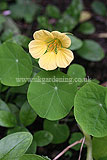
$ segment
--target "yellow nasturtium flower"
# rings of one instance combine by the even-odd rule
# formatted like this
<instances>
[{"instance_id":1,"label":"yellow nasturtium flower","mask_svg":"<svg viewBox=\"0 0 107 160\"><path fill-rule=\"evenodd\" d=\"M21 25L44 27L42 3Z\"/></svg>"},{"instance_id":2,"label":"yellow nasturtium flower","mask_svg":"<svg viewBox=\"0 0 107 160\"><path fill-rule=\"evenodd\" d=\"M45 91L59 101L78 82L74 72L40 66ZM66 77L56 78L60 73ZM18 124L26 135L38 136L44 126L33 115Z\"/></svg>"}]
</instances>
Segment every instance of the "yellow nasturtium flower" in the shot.
<instances>
[{"instance_id":1,"label":"yellow nasturtium flower","mask_svg":"<svg viewBox=\"0 0 107 160\"><path fill-rule=\"evenodd\" d=\"M44 30L41 30L37 31L33 34L34 40L32 40L29 44L29 51L33 58L38 59L39 57L39 63L40 67L46 70L53 70L57 68L58 67L62 68L66 68L72 61L74 58L72 51L66 48L69 48L71 44L71 41L69 37L64 33L63 33L56 31L51 32Z\"/></svg>"}]
</instances>

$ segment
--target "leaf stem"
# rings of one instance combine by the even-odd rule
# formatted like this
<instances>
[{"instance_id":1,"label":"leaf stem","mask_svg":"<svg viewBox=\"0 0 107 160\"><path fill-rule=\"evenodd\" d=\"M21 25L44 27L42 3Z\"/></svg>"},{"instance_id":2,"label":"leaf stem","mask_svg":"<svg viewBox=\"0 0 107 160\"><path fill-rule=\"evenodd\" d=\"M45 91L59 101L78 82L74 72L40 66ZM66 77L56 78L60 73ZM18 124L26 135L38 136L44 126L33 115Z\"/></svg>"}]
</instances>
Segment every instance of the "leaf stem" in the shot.
<instances>
[{"instance_id":1,"label":"leaf stem","mask_svg":"<svg viewBox=\"0 0 107 160\"><path fill-rule=\"evenodd\" d=\"M87 156L86 160L93 160L92 153L92 143L91 136L83 132L85 137L85 143L87 147Z\"/></svg>"},{"instance_id":2,"label":"leaf stem","mask_svg":"<svg viewBox=\"0 0 107 160\"><path fill-rule=\"evenodd\" d=\"M52 160L57 160L59 158L66 152L71 148L76 145L80 143L82 143L83 139L84 138L80 139L80 140L75 142L72 144L68 146L60 153Z\"/></svg>"}]
</instances>

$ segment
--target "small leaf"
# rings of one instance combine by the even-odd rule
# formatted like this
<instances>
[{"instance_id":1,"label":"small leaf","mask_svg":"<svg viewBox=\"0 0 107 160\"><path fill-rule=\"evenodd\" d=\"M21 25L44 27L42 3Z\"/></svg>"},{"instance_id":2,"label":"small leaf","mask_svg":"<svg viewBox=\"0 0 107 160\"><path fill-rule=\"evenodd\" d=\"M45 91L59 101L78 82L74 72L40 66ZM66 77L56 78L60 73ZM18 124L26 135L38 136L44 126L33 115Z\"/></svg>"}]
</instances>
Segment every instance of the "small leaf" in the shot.
<instances>
[{"instance_id":1,"label":"small leaf","mask_svg":"<svg viewBox=\"0 0 107 160\"><path fill-rule=\"evenodd\" d=\"M66 116L70 111L73 106L74 101L74 97L76 93L77 89L76 85L73 82L71 85L70 81L70 77L63 73L59 71L53 71L49 72L45 71L40 71L32 80L32 81L29 86L28 93L28 99L29 103L31 106L40 117L49 119L50 120L57 120L62 118ZM36 79L36 83L35 81Z\"/></svg>"},{"instance_id":2,"label":"small leaf","mask_svg":"<svg viewBox=\"0 0 107 160\"><path fill-rule=\"evenodd\" d=\"M78 141L83 138L83 134L79 132L76 132L71 134L71 138L69 140L69 144L73 144L74 142ZM80 150L81 144L78 144L74 146L71 148L77 151Z\"/></svg>"},{"instance_id":3,"label":"small leaf","mask_svg":"<svg viewBox=\"0 0 107 160\"><path fill-rule=\"evenodd\" d=\"M79 32L85 34L91 34L95 32L95 28L93 24L90 22L85 22L81 24L80 25L78 29Z\"/></svg>"},{"instance_id":4,"label":"small leaf","mask_svg":"<svg viewBox=\"0 0 107 160\"><path fill-rule=\"evenodd\" d=\"M53 135L53 139L52 143L55 144L59 144L64 142L68 139L70 131L69 130L68 126L65 124L59 124L58 121L52 121L44 120L44 129L48 131Z\"/></svg>"},{"instance_id":5,"label":"small leaf","mask_svg":"<svg viewBox=\"0 0 107 160\"><path fill-rule=\"evenodd\" d=\"M11 103L8 103L8 106L11 112L12 112L16 117L18 113L19 115L19 110L17 106Z\"/></svg>"},{"instance_id":6,"label":"small leaf","mask_svg":"<svg viewBox=\"0 0 107 160\"><path fill-rule=\"evenodd\" d=\"M0 112L1 110L10 112L10 110L8 106L4 101L0 99Z\"/></svg>"},{"instance_id":7,"label":"small leaf","mask_svg":"<svg viewBox=\"0 0 107 160\"><path fill-rule=\"evenodd\" d=\"M19 115L21 121L24 126L28 126L34 122L37 116L36 114L30 106L27 101L26 101L21 108Z\"/></svg>"},{"instance_id":8,"label":"small leaf","mask_svg":"<svg viewBox=\"0 0 107 160\"><path fill-rule=\"evenodd\" d=\"M82 87L80 89L77 93L75 97L74 104L74 113L76 120L81 127L87 134L97 137L102 137L107 135L107 112L106 108L105 101L106 88L95 83L91 82L86 84Z\"/></svg>"},{"instance_id":9,"label":"small leaf","mask_svg":"<svg viewBox=\"0 0 107 160\"><path fill-rule=\"evenodd\" d=\"M25 84L27 82L27 78L30 78L32 71L32 63L29 55L18 45L14 43L8 42L6 42L0 46L0 73L1 83L5 84L3 85L14 86L19 86Z\"/></svg>"},{"instance_id":10,"label":"small leaf","mask_svg":"<svg viewBox=\"0 0 107 160\"><path fill-rule=\"evenodd\" d=\"M20 124L19 119L19 109L16 105L9 103L8 102L8 106L12 114L16 117L17 123L19 122Z\"/></svg>"},{"instance_id":11,"label":"small leaf","mask_svg":"<svg viewBox=\"0 0 107 160\"><path fill-rule=\"evenodd\" d=\"M78 38L72 35L68 34L67 33L67 37L68 35L71 40L71 45L69 49L72 50L76 50L82 47L83 43L82 40L81 40Z\"/></svg>"},{"instance_id":12,"label":"small leaf","mask_svg":"<svg viewBox=\"0 0 107 160\"><path fill-rule=\"evenodd\" d=\"M32 138L32 135L28 132L18 132L20 133L15 133L7 136L0 140L0 159L4 160L15 159L16 159L22 156L26 151L31 144L33 136Z\"/></svg>"},{"instance_id":13,"label":"small leaf","mask_svg":"<svg viewBox=\"0 0 107 160\"><path fill-rule=\"evenodd\" d=\"M36 141L37 145L37 146L42 147L40 146L45 146L52 142L53 138L53 136L50 132L43 130L39 131L37 131L34 135L34 140Z\"/></svg>"},{"instance_id":14,"label":"small leaf","mask_svg":"<svg viewBox=\"0 0 107 160\"><path fill-rule=\"evenodd\" d=\"M7 127L12 127L16 126L17 122L16 123L16 118L11 112L5 111L1 110L3 111L0 111L0 126Z\"/></svg>"},{"instance_id":15,"label":"small leaf","mask_svg":"<svg viewBox=\"0 0 107 160\"><path fill-rule=\"evenodd\" d=\"M100 160L100 158L107 157L107 136L105 137L99 138L93 137L92 143L93 145L92 149L93 147L93 156L95 159L96 160ZM101 160L103 160L102 158ZM105 160L107 160L106 158Z\"/></svg>"},{"instance_id":16,"label":"small leaf","mask_svg":"<svg viewBox=\"0 0 107 160\"><path fill-rule=\"evenodd\" d=\"M99 1L93 1L92 6L93 11L97 14L102 16L106 16L107 14L107 8L105 4L103 2Z\"/></svg>"},{"instance_id":17,"label":"small leaf","mask_svg":"<svg viewBox=\"0 0 107 160\"><path fill-rule=\"evenodd\" d=\"M56 18L60 18L61 16L61 14L59 8L56 7L56 6L49 4L46 8L46 13L49 17Z\"/></svg>"},{"instance_id":18,"label":"small leaf","mask_svg":"<svg viewBox=\"0 0 107 160\"><path fill-rule=\"evenodd\" d=\"M73 154L71 151L67 151L64 155L64 156L69 157L71 158Z\"/></svg>"},{"instance_id":19,"label":"small leaf","mask_svg":"<svg viewBox=\"0 0 107 160\"><path fill-rule=\"evenodd\" d=\"M84 79L86 76L85 68L81 65L77 64L72 64L69 68L67 73L71 78L72 76L72 82L74 82L78 85L77 86L81 84L83 81L84 83Z\"/></svg>"},{"instance_id":20,"label":"small leaf","mask_svg":"<svg viewBox=\"0 0 107 160\"><path fill-rule=\"evenodd\" d=\"M80 54L78 55L87 60L94 61L94 62L102 60L104 57L104 52L100 45L96 42L92 40L84 40L83 43L82 47L78 50L77 49L77 53Z\"/></svg>"},{"instance_id":21,"label":"small leaf","mask_svg":"<svg viewBox=\"0 0 107 160\"><path fill-rule=\"evenodd\" d=\"M27 154L35 154L37 149L37 144L35 140L33 139L32 143L28 149L26 153Z\"/></svg>"}]
</instances>

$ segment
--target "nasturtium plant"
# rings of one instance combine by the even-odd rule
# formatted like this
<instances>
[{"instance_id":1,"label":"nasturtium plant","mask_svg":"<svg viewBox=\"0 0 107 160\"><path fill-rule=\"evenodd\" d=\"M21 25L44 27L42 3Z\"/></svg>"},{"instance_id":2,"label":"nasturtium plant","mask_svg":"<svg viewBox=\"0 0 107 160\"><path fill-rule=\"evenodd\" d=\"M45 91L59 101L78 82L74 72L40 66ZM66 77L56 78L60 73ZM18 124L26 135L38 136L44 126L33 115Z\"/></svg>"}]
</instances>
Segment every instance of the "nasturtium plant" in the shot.
<instances>
[{"instance_id":1,"label":"nasturtium plant","mask_svg":"<svg viewBox=\"0 0 107 160\"><path fill-rule=\"evenodd\" d=\"M76 120L80 126L87 134L97 137L103 137L107 135L107 122L106 113L107 115L105 100L106 92L106 88L97 84L93 83L94 82L90 82L81 87L81 88L77 93L74 100L74 113Z\"/></svg>"},{"instance_id":2,"label":"nasturtium plant","mask_svg":"<svg viewBox=\"0 0 107 160\"><path fill-rule=\"evenodd\" d=\"M70 78L70 77L63 73L59 71L53 71L49 72L45 71L40 71L32 80L32 81L29 86L28 91L28 95L27 95L29 103L31 106L40 117L45 118L49 120L57 120L65 117L70 111L73 106L74 102L74 98L77 90L76 84L72 83L73 82L69 83L68 81ZM61 82L57 82L59 78ZM64 79L67 79L66 83L65 81L64 83ZM36 80L36 84L35 82Z\"/></svg>"},{"instance_id":3,"label":"nasturtium plant","mask_svg":"<svg viewBox=\"0 0 107 160\"><path fill-rule=\"evenodd\" d=\"M44 129L50 132L53 136L53 138L52 143L55 144L59 144L64 142L68 139L70 131L69 130L68 126L65 124L59 124L58 121L53 121L45 120L44 123Z\"/></svg>"},{"instance_id":4,"label":"nasturtium plant","mask_svg":"<svg viewBox=\"0 0 107 160\"><path fill-rule=\"evenodd\" d=\"M30 78L32 71L32 63L29 55L18 45L14 43L8 42L4 43L0 46L0 73L1 83L5 85L12 86L19 86L25 84L27 82L27 78Z\"/></svg>"}]
</instances>

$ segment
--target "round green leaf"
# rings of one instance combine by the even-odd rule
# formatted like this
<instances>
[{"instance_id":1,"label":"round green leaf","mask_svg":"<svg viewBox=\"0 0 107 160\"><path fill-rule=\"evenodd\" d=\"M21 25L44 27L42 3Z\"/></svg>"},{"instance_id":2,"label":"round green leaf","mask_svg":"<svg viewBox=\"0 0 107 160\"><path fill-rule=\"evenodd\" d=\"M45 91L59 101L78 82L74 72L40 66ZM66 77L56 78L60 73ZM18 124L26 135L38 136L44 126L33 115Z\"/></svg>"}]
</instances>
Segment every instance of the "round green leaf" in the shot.
<instances>
[{"instance_id":1,"label":"round green leaf","mask_svg":"<svg viewBox=\"0 0 107 160\"><path fill-rule=\"evenodd\" d=\"M106 16L107 14L107 8L105 4L103 2L99 1L93 1L92 6L93 11L97 14L102 16Z\"/></svg>"},{"instance_id":2,"label":"round green leaf","mask_svg":"<svg viewBox=\"0 0 107 160\"><path fill-rule=\"evenodd\" d=\"M71 40L71 45L69 49L72 50L76 50L82 47L83 43L82 40L81 40L78 38L72 35L68 34L67 33L67 37L68 35Z\"/></svg>"},{"instance_id":3,"label":"round green leaf","mask_svg":"<svg viewBox=\"0 0 107 160\"><path fill-rule=\"evenodd\" d=\"M106 91L105 87L103 87L95 83L91 82L86 84L77 92L77 93L75 97L74 104L74 113L76 120L83 130L84 131L88 134L97 137L102 137L106 135L107 135L107 111L105 103L105 95Z\"/></svg>"},{"instance_id":4,"label":"round green leaf","mask_svg":"<svg viewBox=\"0 0 107 160\"><path fill-rule=\"evenodd\" d=\"M59 124L58 121L54 121L44 120L44 129L48 131L53 135L53 139L52 143L55 144L59 144L64 142L68 139L70 131L69 130L68 126L65 124Z\"/></svg>"},{"instance_id":5,"label":"round green leaf","mask_svg":"<svg viewBox=\"0 0 107 160\"><path fill-rule=\"evenodd\" d=\"M100 45L96 42L92 40L84 40L83 43L82 47L78 50L77 51L78 54L83 58L87 60L94 61L99 61L103 59L104 57L104 52Z\"/></svg>"},{"instance_id":6,"label":"round green leaf","mask_svg":"<svg viewBox=\"0 0 107 160\"><path fill-rule=\"evenodd\" d=\"M28 126L34 122L37 116L33 109L31 108L27 101L26 101L21 108L19 116L21 121L24 126Z\"/></svg>"},{"instance_id":7,"label":"round green leaf","mask_svg":"<svg viewBox=\"0 0 107 160\"><path fill-rule=\"evenodd\" d=\"M84 79L86 75L85 69L82 65L76 64L72 64L69 68L67 73L71 78L72 76L72 81L73 81L78 85L83 82L84 82Z\"/></svg>"},{"instance_id":8,"label":"round green leaf","mask_svg":"<svg viewBox=\"0 0 107 160\"><path fill-rule=\"evenodd\" d=\"M16 118L11 112L6 111L2 110L1 112L0 110L0 126L7 127L12 127L16 126L17 123Z\"/></svg>"},{"instance_id":9,"label":"round green leaf","mask_svg":"<svg viewBox=\"0 0 107 160\"><path fill-rule=\"evenodd\" d=\"M40 117L49 119L50 120L57 120L62 118L66 116L70 111L73 106L74 102L74 97L76 93L77 89L76 85L74 84L69 83L70 77L59 71L53 71L49 72L45 71L41 71L34 77L32 82L30 83L28 91L28 100L31 106Z\"/></svg>"},{"instance_id":10,"label":"round green leaf","mask_svg":"<svg viewBox=\"0 0 107 160\"><path fill-rule=\"evenodd\" d=\"M26 154L22 156L19 160L46 160L46 159L38 155L28 154Z\"/></svg>"},{"instance_id":11,"label":"round green leaf","mask_svg":"<svg viewBox=\"0 0 107 160\"><path fill-rule=\"evenodd\" d=\"M20 133L15 133L7 136L0 140L0 159L4 160L15 159L19 158L20 157L26 152L28 148L31 144L33 138L31 134L28 132L18 132Z\"/></svg>"},{"instance_id":12,"label":"round green leaf","mask_svg":"<svg viewBox=\"0 0 107 160\"><path fill-rule=\"evenodd\" d=\"M85 22L81 24L80 25L78 29L78 31L84 34L91 34L95 32L95 28L93 24L90 22Z\"/></svg>"},{"instance_id":13,"label":"round green leaf","mask_svg":"<svg viewBox=\"0 0 107 160\"><path fill-rule=\"evenodd\" d=\"M92 146L93 150L93 158L94 156L95 160L99 160L100 158L107 157L107 135L106 137L98 138L93 137L93 142L92 140L93 148ZM105 160L107 160L106 158Z\"/></svg>"},{"instance_id":14,"label":"round green leaf","mask_svg":"<svg viewBox=\"0 0 107 160\"><path fill-rule=\"evenodd\" d=\"M34 140L36 141L37 145L37 146L42 147L40 146L45 146L52 142L53 138L53 136L50 132L43 130L39 131L37 131L34 135Z\"/></svg>"},{"instance_id":15,"label":"round green leaf","mask_svg":"<svg viewBox=\"0 0 107 160\"><path fill-rule=\"evenodd\" d=\"M27 78L30 78L32 71L32 63L29 55L18 45L10 42L3 43L5 44L0 45L0 73L1 83L5 84L3 85L14 86L19 86L25 84L27 82ZM21 79L24 78L24 80Z\"/></svg>"}]
</instances>

